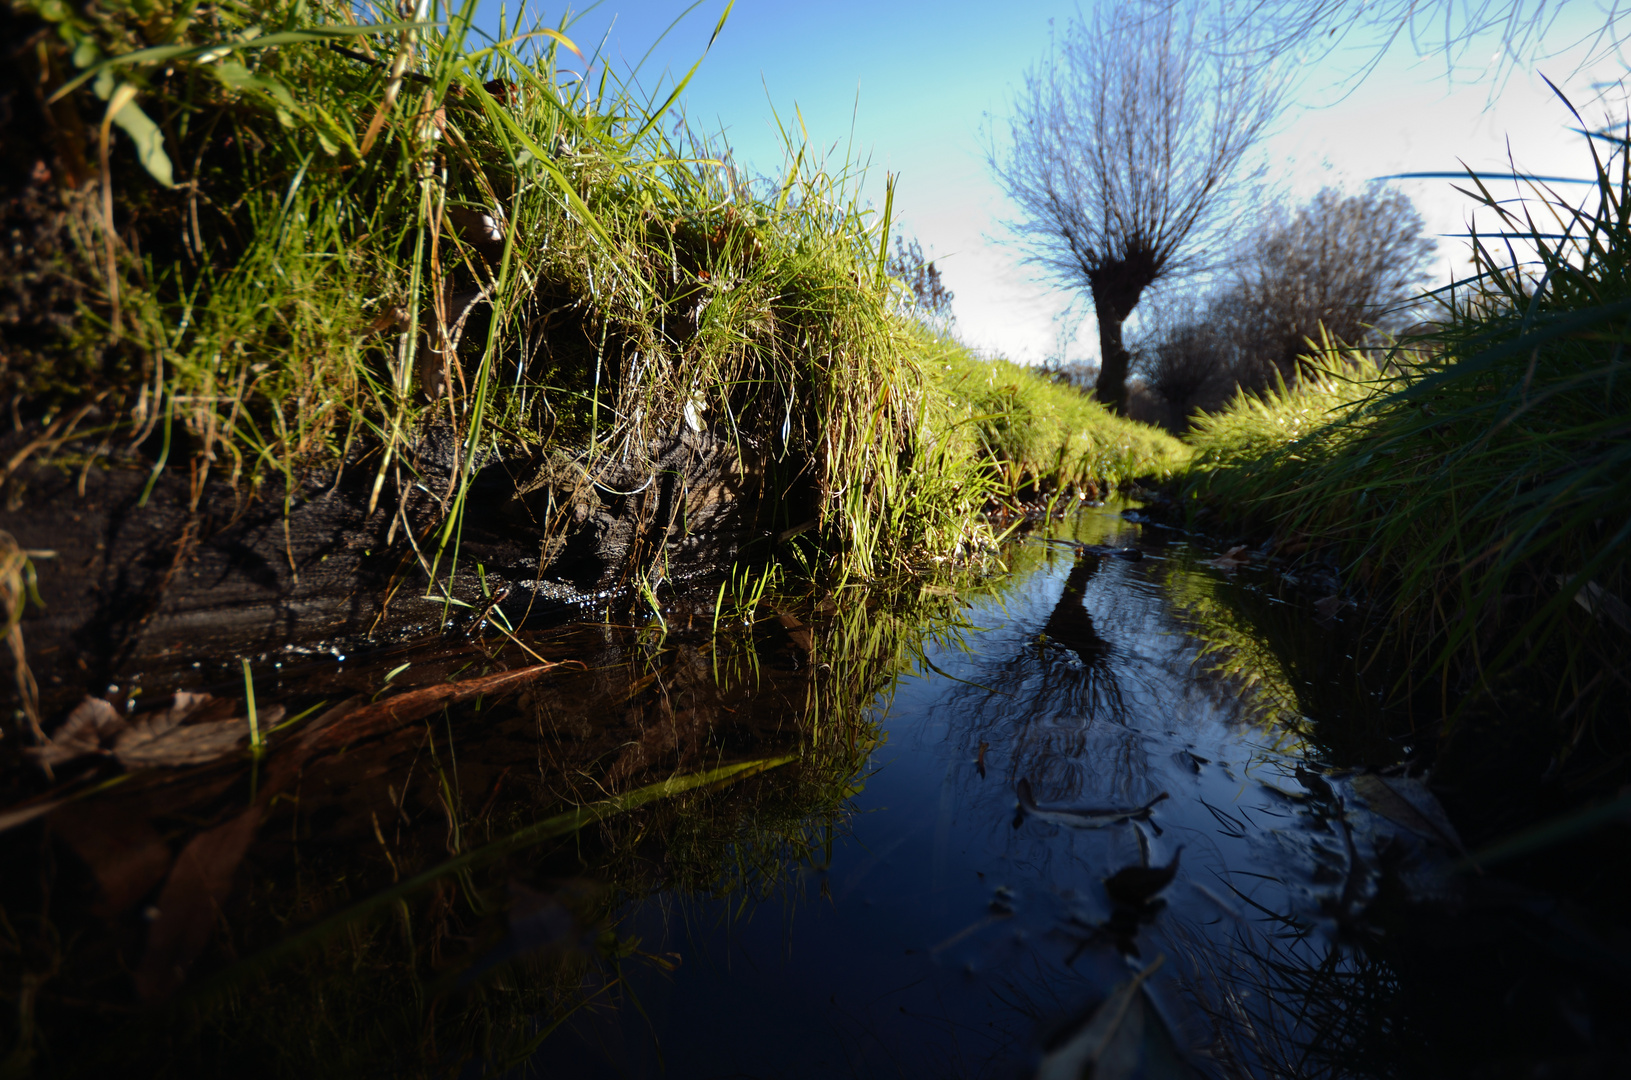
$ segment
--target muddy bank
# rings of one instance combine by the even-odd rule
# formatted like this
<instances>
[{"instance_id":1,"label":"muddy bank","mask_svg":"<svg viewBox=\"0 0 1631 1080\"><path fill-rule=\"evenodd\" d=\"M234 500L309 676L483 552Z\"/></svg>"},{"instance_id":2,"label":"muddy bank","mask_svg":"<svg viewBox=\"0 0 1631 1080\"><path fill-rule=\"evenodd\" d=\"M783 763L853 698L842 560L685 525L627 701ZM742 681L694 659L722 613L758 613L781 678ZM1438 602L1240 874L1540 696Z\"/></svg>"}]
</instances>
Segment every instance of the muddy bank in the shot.
<instances>
[{"instance_id":1,"label":"muddy bank","mask_svg":"<svg viewBox=\"0 0 1631 1080\"><path fill-rule=\"evenodd\" d=\"M457 492L455 445L433 432L406 461L389 469L374 511L368 510L378 466L375 455L362 455L341 471L322 474L290 495L267 483L248 496L222 479L208 478L196 496L188 473L133 455L113 462L59 453L55 461L28 460L10 477L0 523L34 558L40 602L29 605L21 622L49 721L87 689L98 690L180 657L339 650L460 628L502 593L498 607L510 621L542 625L626 605L644 586L679 585L722 572L741 556L770 552L776 534L814 515L815 504L796 480L775 490L767 457L682 428L680 434L650 446L649 465L604 465L592 478L569 452L489 457L475 472L463 504L463 525L451 539L442 535Z\"/></svg>"}]
</instances>

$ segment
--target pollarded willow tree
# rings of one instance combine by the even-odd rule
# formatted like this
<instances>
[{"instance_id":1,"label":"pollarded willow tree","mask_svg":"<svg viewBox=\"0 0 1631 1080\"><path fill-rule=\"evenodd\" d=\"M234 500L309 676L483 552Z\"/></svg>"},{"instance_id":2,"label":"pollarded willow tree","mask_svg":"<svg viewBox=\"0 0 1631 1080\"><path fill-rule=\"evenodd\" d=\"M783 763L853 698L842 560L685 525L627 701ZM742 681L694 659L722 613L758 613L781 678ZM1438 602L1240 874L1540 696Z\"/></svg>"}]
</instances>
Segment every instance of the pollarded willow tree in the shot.
<instances>
[{"instance_id":1,"label":"pollarded willow tree","mask_svg":"<svg viewBox=\"0 0 1631 1080\"><path fill-rule=\"evenodd\" d=\"M1102 354L1096 396L1119 412L1124 411L1129 358L1122 341L1122 325L1151 284L1204 266L1208 238L1220 239L1238 183L1250 176L1245 161L1281 111L1285 84L1248 43L1232 40L1245 24L1205 18L1199 4L1105 4L1070 22L1049 60L1028 71L1012 112L1009 146L989 152L990 165L1020 214L1010 225L1043 272L1064 286L1089 290L1097 319Z\"/></svg>"}]
</instances>

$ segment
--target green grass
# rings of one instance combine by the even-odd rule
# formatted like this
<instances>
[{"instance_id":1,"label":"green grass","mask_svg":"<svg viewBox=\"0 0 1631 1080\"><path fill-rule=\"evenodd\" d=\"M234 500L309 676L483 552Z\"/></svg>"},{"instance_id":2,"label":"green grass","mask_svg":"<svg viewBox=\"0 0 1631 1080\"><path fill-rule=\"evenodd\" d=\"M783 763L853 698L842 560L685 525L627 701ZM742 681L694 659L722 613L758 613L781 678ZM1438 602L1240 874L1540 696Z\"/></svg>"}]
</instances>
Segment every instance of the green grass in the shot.
<instances>
[{"instance_id":1,"label":"green grass","mask_svg":"<svg viewBox=\"0 0 1631 1080\"><path fill-rule=\"evenodd\" d=\"M1536 181L1523 204L1498 201L1476 175L1463 190L1501 222L1500 234L1474 241L1475 274L1443 293L1443 327L1428 350L1398 354L1389 376L1348 365L1328 343L1323 364L1331 379L1249 400L1199 424L1187 493L1232 520L1269 525L1286 539L1301 538L1336 554L1372 598L1377 621L1410 662L1419 689L1428 681L1450 728L1472 704L1550 728L1560 764L1586 745L1584 772L1627 755L1623 674L1631 665L1631 620L1622 601L1631 593L1625 550L1631 531L1631 376L1624 350L1631 299L1631 171L1623 138L1597 136L1611 150L1584 205ZM1510 250L1534 250L1534 261L1514 265Z\"/></svg>"},{"instance_id":2,"label":"green grass","mask_svg":"<svg viewBox=\"0 0 1631 1080\"><path fill-rule=\"evenodd\" d=\"M191 471L195 501L209 478L227 478L250 497L289 499L342 468L366 470L386 507L416 482L411 450L432 425L451 428L460 446L457 482L446 493L440 549L455 548L471 472L484 450L569 445L590 471L652 460L654 443L685 426L708 431L820 489L822 549L846 574L971 551L983 537L974 515L994 495L1168 473L1181 454L1176 445L1006 363L979 361L914 322L884 269L890 213L859 202L859 166L820 158L800 125L787 125L785 168L767 179L738 175L721 145L688 127L679 108L690 73L645 97L601 71L591 85L567 74L571 26L534 23L519 12L497 41L477 40L473 3L431 6L423 24L363 17L334 0L264 4L115 3L79 9L51 0L12 0L13 12L44 19L39 51L58 120L45 153L59 177L90 185L61 193L60 269L83 288L79 319L0 372L48 438L35 453L107 457L139 442L154 450L155 468ZM467 315L457 295L483 298Z\"/></svg>"},{"instance_id":3,"label":"green grass","mask_svg":"<svg viewBox=\"0 0 1631 1080\"><path fill-rule=\"evenodd\" d=\"M1327 339L1305 359L1302 377L1292 384L1279 383L1263 396L1241 390L1222 412L1198 414L1185 438L1193 453L1185 471L1187 496L1219 509L1235 521L1278 523L1285 513L1285 504L1296 497L1308 475L1344 452L1359 429L1351 423L1355 408L1386 382L1369 357Z\"/></svg>"},{"instance_id":4,"label":"green grass","mask_svg":"<svg viewBox=\"0 0 1631 1080\"><path fill-rule=\"evenodd\" d=\"M960 456L983 458L995 473L996 490L1010 497L1029 492L1045 495L1091 484L1105 492L1138 479L1168 479L1191 457L1189 447L1160 429L1120 417L1079 390L1001 358L984 359L948 340L929 342L927 365L941 411L936 424L958 446Z\"/></svg>"}]
</instances>

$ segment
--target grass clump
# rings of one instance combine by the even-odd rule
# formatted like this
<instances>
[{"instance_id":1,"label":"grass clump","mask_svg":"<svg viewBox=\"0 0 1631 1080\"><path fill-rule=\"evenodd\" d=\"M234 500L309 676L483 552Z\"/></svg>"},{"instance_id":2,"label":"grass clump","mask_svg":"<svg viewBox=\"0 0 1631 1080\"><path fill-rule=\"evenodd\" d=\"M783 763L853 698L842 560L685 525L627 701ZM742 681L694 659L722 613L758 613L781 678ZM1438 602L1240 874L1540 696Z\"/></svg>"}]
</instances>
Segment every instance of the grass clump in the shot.
<instances>
[{"instance_id":1,"label":"grass clump","mask_svg":"<svg viewBox=\"0 0 1631 1080\"><path fill-rule=\"evenodd\" d=\"M1214 413L1197 413L1185 440L1193 455L1187 466L1189 496L1226 509L1232 518L1263 521L1275 519L1284 501L1310 469L1340 454L1357 429L1351 425L1334 426L1351 419L1354 408L1371 394L1383 377L1373 361L1362 352L1346 348L1325 334L1321 341L1302 362L1302 375L1290 385L1281 380L1263 394L1241 389L1225 409Z\"/></svg>"},{"instance_id":2,"label":"grass clump","mask_svg":"<svg viewBox=\"0 0 1631 1080\"><path fill-rule=\"evenodd\" d=\"M38 106L43 135L11 152L39 163L12 194L43 239L20 272L68 283L53 312L31 290L7 311L8 336L29 345L8 353L0 374L35 453L113 461L140 445L159 470L189 470L195 511L209 479L287 501L346 468L371 473L370 514L425 484L440 502L442 547L455 543L475 467L491 453L567 448L591 480L651 473L664 442L686 431L723 439L781 490L813 490L825 548L863 576L893 561L965 547L992 482L1015 493L1026 476L1054 484L1168 471L1175 448L1003 363L984 364L929 336L896 303L901 287L885 274L889 214L859 203L851 163L829 167L790 134L785 172L763 179L738 176L727 155L675 117L688 74L650 97L638 96L571 41L568 27L514 20L487 42L473 30L475 3L429 4L410 16L322 0L248 6L133 3L78 8L51 0L11 0L5 13L22 60L14 75ZM414 451L437 428L456 452L450 481L429 476ZM603 73L592 83L566 69L575 58ZM803 526L792 506L777 529Z\"/></svg>"},{"instance_id":3,"label":"grass clump","mask_svg":"<svg viewBox=\"0 0 1631 1080\"><path fill-rule=\"evenodd\" d=\"M1631 377L1624 350L1631 307L1631 168L1624 137L1598 134L1614 151L1598 161L1591 202L1578 207L1541 181L1526 181L1532 198L1505 204L1474 174L1465 192L1499 217L1501 248L1474 238L1475 274L1443 294L1444 316L1428 348L1396 352L1387 378L1356 369L1337 383L1278 392L1201 423L1188 491L1229 517L1257 519L1334 551L1372 593L1381 622L1419 677L1430 676L1448 727L1474 702L1527 719L1550 715L1559 765L1593 736L1598 750L1586 772L1627 755L1623 673L1631 664L1631 627L1625 542L1631 534ZM1536 255L1526 264L1510 254L1515 239ZM1340 370L1327 347L1328 371Z\"/></svg>"}]
</instances>

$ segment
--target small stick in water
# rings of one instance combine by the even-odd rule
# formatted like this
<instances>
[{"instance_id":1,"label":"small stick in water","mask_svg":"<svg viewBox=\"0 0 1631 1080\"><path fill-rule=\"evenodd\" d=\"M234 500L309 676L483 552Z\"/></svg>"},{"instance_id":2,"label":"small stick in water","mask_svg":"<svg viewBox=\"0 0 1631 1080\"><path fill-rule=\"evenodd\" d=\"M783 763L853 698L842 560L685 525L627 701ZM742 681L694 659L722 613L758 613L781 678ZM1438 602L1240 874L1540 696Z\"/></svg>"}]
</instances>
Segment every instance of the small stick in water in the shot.
<instances>
[{"instance_id":1,"label":"small stick in water","mask_svg":"<svg viewBox=\"0 0 1631 1080\"><path fill-rule=\"evenodd\" d=\"M1080 809L1064 808L1044 808L1035 802L1028 778L1021 778L1016 785L1016 793L1022 813L1047 821L1079 828L1100 828L1132 821L1148 821L1152 807L1170 796L1163 791L1145 804L1137 807L1087 808Z\"/></svg>"},{"instance_id":2,"label":"small stick in water","mask_svg":"<svg viewBox=\"0 0 1631 1080\"><path fill-rule=\"evenodd\" d=\"M493 611L510 594L510 585L506 584L496 591L487 603L469 625L465 633L466 638L476 635Z\"/></svg>"}]
</instances>

